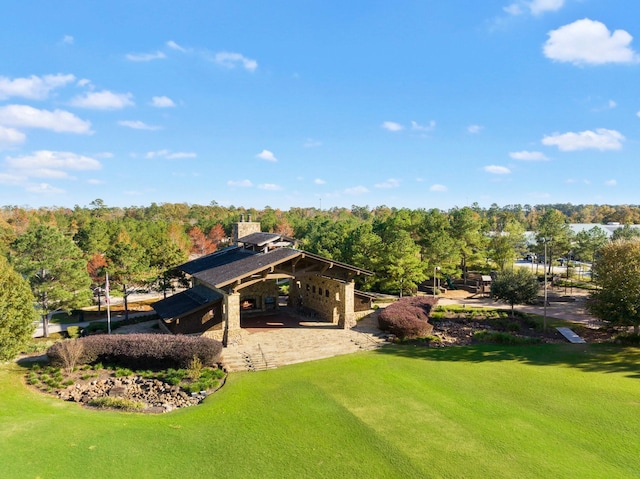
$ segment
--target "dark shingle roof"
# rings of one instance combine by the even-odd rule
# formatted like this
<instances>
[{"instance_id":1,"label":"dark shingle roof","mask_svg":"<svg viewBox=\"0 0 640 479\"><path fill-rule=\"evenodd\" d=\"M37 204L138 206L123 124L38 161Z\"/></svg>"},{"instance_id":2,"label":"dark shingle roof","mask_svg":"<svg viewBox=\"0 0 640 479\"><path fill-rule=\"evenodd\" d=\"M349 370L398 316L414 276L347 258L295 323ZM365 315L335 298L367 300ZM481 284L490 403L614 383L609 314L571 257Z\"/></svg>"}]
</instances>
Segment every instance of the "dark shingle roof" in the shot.
<instances>
[{"instance_id":1,"label":"dark shingle roof","mask_svg":"<svg viewBox=\"0 0 640 479\"><path fill-rule=\"evenodd\" d=\"M259 253L238 247L230 247L196 259L178 266L178 269L192 275L197 273L229 264L250 256L258 254Z\"/></svg>"},{"instance_id":2,"label":"dark shingle roof","mask_svg":"<svg viewBox=\"0 0 640 479\"><path fill-rule=\"evenodd\" d=\"M178 317L221 300L223 295L204 286L199 285L152 304L155 311L164 319L169 319Z\"/></svg>"},{"instance_id":3,"label":"dark shingle roof","mask_svg":"<svg viewBox=\"0 0 640 479\"><path fill-rule=\"evenodd\" d=\"M252 273L260 271L271 265L276 265L302 254L301 251L288 248L279 248L266 253L259 254L255 253L249 256L242 257L231 263L224 264L208 270L202 270L193 274L194 277L206 283L216 287L221 287L231 282L236 279L244 277Z\"/></svg>"},{"instance_id":4,"label":"dark shingle roof","mask_svg":"<svg viewBox=\"0 0 640 479\"><path fill-rule=\"evenodd\" d=\"M257 232L259 233L254 233L238 238L238 242L246 244L254 245L260 247L273 242L277 241L281 239L281 235L272 233Z\"/></svg>"}]
</instances>

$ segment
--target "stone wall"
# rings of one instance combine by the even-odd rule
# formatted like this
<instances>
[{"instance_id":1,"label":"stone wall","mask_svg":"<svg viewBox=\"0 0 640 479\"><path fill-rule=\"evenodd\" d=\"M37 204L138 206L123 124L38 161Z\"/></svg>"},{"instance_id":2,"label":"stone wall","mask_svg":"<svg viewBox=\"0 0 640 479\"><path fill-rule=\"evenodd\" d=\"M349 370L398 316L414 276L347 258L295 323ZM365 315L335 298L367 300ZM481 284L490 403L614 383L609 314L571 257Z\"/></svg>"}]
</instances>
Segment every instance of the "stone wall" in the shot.
<instances>
[{"instance_id":1,"label":"stone wall","mask_svg":"<svg viewBox=\"0 0 640 479\"><path fill-rule=\"evenodd\" d=\"M276 310L278 306L278 301L279 289L275 280L269 280L256 283L240 290L240 307L241 315L245 315L253 313L262 313Z\"/></svg>"},{"instance_id":2,"label":"stone wall","mask_svg":"<svg viewBox=\"0 0 640 479\"><path fill-rule=\"evenodd\" d=\"M339 324L345 327L353 322L353 297L354 287L353 283L348 283L320 276L309 275L296 278L298 282L292 280L290 288L290 305L311 309L317 312L322 318L335 324Z\"/></svg>"}]
</instances>

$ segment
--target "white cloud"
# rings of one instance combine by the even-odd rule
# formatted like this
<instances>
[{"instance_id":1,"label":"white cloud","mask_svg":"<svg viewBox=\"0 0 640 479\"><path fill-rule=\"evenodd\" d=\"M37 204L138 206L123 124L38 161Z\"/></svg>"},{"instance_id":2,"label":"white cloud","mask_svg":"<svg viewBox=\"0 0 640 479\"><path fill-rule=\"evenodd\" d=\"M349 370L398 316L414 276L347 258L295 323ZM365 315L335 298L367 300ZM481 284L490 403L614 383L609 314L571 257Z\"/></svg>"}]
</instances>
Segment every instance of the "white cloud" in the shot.
<instances>
[{"instance_id":1,"label":"white cloud","mask_svg":"<svg viewBox=\"0 0 640 479\"><path fill-rule=\"evenodd\" d=\"M82 87L92 86L91 85L91 81L87 79L81 79L77 81L77 86Z\"/></svg>"},{"instance_id":2,"label":"white cloud","mask_svg":"<svg viewBox=\"0 0 640 479\"><path fill-rule=\"evenodd\" d=\"M511 15L520 15L524 13L527 8L532 15L539 15L545 12L552 11L557 11L563 7L565 0L533 0L529 1L519 0L503 8L505 12Z\"/></svg>"},{"instance_id":3,"label":"white cloud","mask_svg":"<svg viewBox=\"0 0 640 479\"><path fill-rule=\"evenodd\" d=\"M351 195L358 195L366 193L370 192L369 191L366 187L362 186L358 186L354 187L348 188L344 190L344 193Z\"/></svg>"},{"instance_id":4,"label":"white cloud","mask_svg":"<svg viewBox=\"0 0 640 479\"><path fill-rule=\"evenodd\" d=\"M322 146L322 142L320 141L315 140L311 139L307 139L303 145L303 147L308 148L313 148Z\"/></svg>"},{"instance_id":5,"label":"white cloud","mask_svg":"<svg viewBox=\"0 0 640 479\"><path fill-rule=\"evenodd\" d=\"M58 188L46 183L38 183L40 184L35 184L27 186L26 190L31 193L44 194L60 194L65 192L65 190Z\"/></svg>"},{"instance_id":6,"label":"white cloud","mask_svg":"<svg viewBox=\"0 0 640 479\"><path fill-rule=\"evenodd\" d=\"M161 150L146 152L145 157L146 159L161 158L170 159L168 160L177 159L193 158L197 157L197 154L192 152L172 152L166 149Z\"/></svg>"},{"instance_id":7,"label":"white cloud","mask_svg":"<svg viewBox=\"0 0 640 479\"><path fill-rule=\"evenodd\" d=\"M5 173L0 173L0 184L14 186L18 185L22 185L27 180L27 176Z\"/></svg>"},{"instance_id":8,"label":"white cloud","mask_svg":"<svg viewBox=\"0 0 640 479\"><path fill-rule=\"evenodd\" d=\"M516 3L514 3L502 8L507 13L514 16L519 15L520 15L524 12L520 4Z\"/></svg>"},{"instance_id":9,"label":"white cloud","mask_svg":"<svg viewBox=\"0 0 640 479\"><path fill-rule=\"evenodd\" d=\"M26 138L25 134L15 129L11 128L7 128L0 125L0 148L10 146L16 145L20 144L24 142Z\"/></svg>"},{"instance_id":10,"label":"white cloud","mask_svg":"<svg viewBox=\"0 0 640 479\"><path fill-rule=\"evenodd\" d=\"M322 179L318 178L314 179L314 181L315 185L322 185L326 184L326 181Z\"/></svg>"},{"instance_id":11,"label":"white cloud","mask_svg":"<svg viewBox=\"0 0 640 479\"><path fill-rule=\"evenodd\" d=\"M400 124L395 122L389 121L384 121L381 126L382 128L392 132L395 132L403 130L405 128Z\"/></svg>"},{"instance_id":12,"label":"white cloud","mask_svg":"<svg viewBox=\"0 0 640 479\"><path fill-rule=\"evenodd\" d=\"M544 53L547 58L561 62L567 62L577 65L596 65L610 63L631 63L638 62L640 58L630 47L633 37L627 32L623 30L617 30L611 33L603 23L586 18L559 28L548 33L549 37L544 46Z\"/></svg>"},{"instance_id":13,"label":"white cloud","mask_svg":"<svg viewBox=\"0 0 640 479\"><path fill-rule=\"evenodd\" d=\"M612 109L616 108L617 106L617 102L613 100L609 100L608 105L609 108Z\"/></svg>"},{"instance_id":14,"label":"white cloud","mask_svg":"<svg viewBox=\"0 0 640 479\"><path fill-rule=\"evenodd\" d=\"M105 181L98 179L91 179L87 180L87 183L93 185L100 185L105 184Z\"/></svg>"},{"instance_id":15,"label":"white cloud","mask_svg":"<svg viewBox=\"0 0 640 479\"><path fill-rule=\"evenodd\" d=\"M508 168L503 166L493 165L489 165L482 168L487 172L493 174L503 175L512 173L510 172L512 171Z\"/></svg>"},{"instance_id":16,"label":"white cloud","mask_svg":"<svg viewBox=\"0 0 640 479\"><path fill-rule=\"evenodd\" d=\"M261 184L257 187L260 189L268 191L279 191L283 189L280 185L268 183L264 183L266 184Z\"/></svg>"},{"instance_id":17,"label":"white cloud","mask_svg":"<svg viewBox=\"0 0 640 479\"><path fill-rule=\"evenodd\" d=\"M259 64L254 60L244 57L241 53L223 52L217 52L212 60L216 63L227 68L234 68L239 65L245 69L252 72L256 70Z\"/></svg>"},{"instance_id":18,"label":"white cloud","mask_svg":"<svg viewBox=\"0 0 640 479\"><path fill-rule=\"evenodd\" d=\"M165 59L166 55L161 51L157 51L153 53L142 53L138 54L134 53L130 53L126 55L126 59L130 61L137 62L146 62L161 59Z\"/></svg>"},{"instance_id":19,"label":"white cloud","mask_svg":"<svg viewBox=\"0 0 640 479\"><path fill-rule=\"evenodd\" d=\"M275 156L273 152L269 151L270 150L263 149L260 153L256 155L256 158L271 162L277 162L278 160Z\"/></svg>"},{"instance_id":20,"label":"white cloud","mask_svg":"<svg viewBox=\"0 0 640 479\"><path fill-rule=\"evenodd\" d=\"M617 186L617 181L614 179L610 179L612 180L608 180L603 183L607 186L612 187Z\"/></svg>"},{"instance_id":21,"label":"white cloud","mask_svg":"<svg viewBox=\"0 0 640 479\"><path fill-rule=\"evenodd\" d=\"M400 181L396 179L390 178L384 182L373 185L377 188L389 189L390 188L396 188L400 186Z\"/></svg>"},{"instance_id":22,"label":"white cloud","mask_svg":"<svg viewBox=\"0 0 640 479\"><path fill-rule=\"evenodd\" d=\"M173 100L166 96L154 96L152 99L151 105L158 108L167 108L174 107L176 106Z\"/></svg>"},{"instance_id":23,"label":"white cloud","mask_svg":"<svg viewBox=\"0 0 640 479\"><path fill-rule=\"evenodd\" d=\"M622 141L626 140L622 134L615 130L600 128L595 131L569 132L561 134L557 133L546 136L541 140L543 144L549 146L557 146L560 151L572 151L588 149L596 149L601 151L610 150L618 150L622 148Z\"/></svg>"},{"instance_id":24,"label":"white cloud","mask_svg":"<svg viewBox=\"0 0 640 479\"><path fill-rule=\"evenodd\" d=\"M520 151L518 152L510 152L509 155L512 159L523 161L548 161L549 159L544 153L536 151Z\"/></svg>"},{"instance_id":25,"label":"white cloud","mask_svg":"<svg viewBox=\"0 0 640 479\"><path fill-rule=\"evenodd\" d=\"M564 4L564 0L533 0L526 3L533 15L538 15L547 11L556 11L562 8Z\"/></svg>"},{"instance_id":26,"label":"white cloud","mask_svg":"<svg viewBox=\"0 0 640 479\"><path fill-rule=\"evenodd\" d=\"M412 130L417 131L427 132L432 131L434 130L436 126L436 122L433 120L431 120L428 125L421 125L414 121L411 121L411 126Z\"/></svg>"},{"instance_id":27,"label":"white cloud","mask_svg":"<svg viewBox=\"0 0 640 479\"><path fill-rule=\"evenodd\" d=\"M474 124L467 126L467 131L472 134L476 134L480 132L483 128L483 126L475 124Z\"/></svg>"},{"instance_id":28,"label":"white cloud","mask_svg":"<svg viewBox=\"0 0 640 479\"><path fill-rule=\"evenodd\" d=\"M175 42L171 40L166 42L167 47L168 47L171 49L183 52L185 52L188 50L179 45Z\"/></svg>"},{"instance_id":29,"label":"white cloud","mask_svg":"<svg viewBox=\"0 0 640 479\"><path fill-rule=\"evenodd\" d=\"M50 178L55 178L60 179L69 177L68 171L84 171L97 170L101 169L101 165L99 161L93 158L70 152L66 152L45 150L39 150L28 156L10 157L6 157L6 164L10 170L29 177Z\"/></svg>"},{"instance_id":30,"label":"white cloud","mask_svg":"<svg viewBox=\"0 0 640 479\"><path fill-rule=\"evenodd\" d=\"M175 159L197 158L197 154L193 152L175 152L167 155L166 158L170 160Z\"/></svg>"},{"instance_id":31,"label":"white cloud","mask_svg":"<svg viewBox=\"0 0 640 479\"><path fill-rule=\"evenodd\" d=\"M70 45L74 43L74 37L70 35L64 35L63 40L62 38L62 43Z\"/></svg>"},{"instance_id":32,"label":"white cloud","mask_svg":"<svg viewBox=\"0 0 640 479\"><path fill-rule=\"evenodd\" d=\"M96 92L88 92L81 96L77 96L71 100L70 104L75 107L91 109L114 110L123 108L134 105L132 99L133 95L130 93L116 93L106 90Z\"/></svg>"},{"instance_id":33,"label":"white cloud","mask_svg":"<svg viewBox=\"0 0 640 479\"><path fill-rule=\"evenodd\" d=\"M0 125L11 126L21 128L38 128L50 130L57 132L63 132L91 134L91 122L82 120L73 114L67 111L57 109L53 111L37 109L26 105L15 105L0 107Z\"/></svg>"},{"instance_id":34,"label":"white cloud","mask_svg":"<svg viewBox=\"0 0 640 479\"><path fill-rule=\"evenodd\" d=\"M118 125L128 127L134 129L145 130L152 131L161 129L160 126L149 125L141 121L137 120L133 121L134 120L125 120L121 121L118 121Z\"/></svg>"},{"instance_id":35,"label":"white cloud","mask_svg":"<svg viewBox=\"0 0 640 479\"><path fill-rule=\"evenodd\" d=\"M448 189L445 185L439 184L434 184L430 186L429 190L433 192L444 192L448 191Z\"/></svg>"},{"instance_id":36,"label":"white cloud","mask_svg":"<svg viewBox=\"0 0 640 479\"><path fill-rule=\"evenodd\" d=\"M251 181L247 179L243 179L245 180L236 180L238 181L231 180L227 181L227 186L234 187L252 187L253 185Z\"/></svg>"},{"instance_id":37,"label":"white cloud","mask_svg":"<svg viewBox=\"0 0 640 479\"><path fill-rule=\"evenodd\" d=\"M19 78L11 79L0 75L0 99L4 99L12 97L19 97L36 100L45 99L52 90L63 87L69 83L75 81L75 76L71 74L58 74L54 75L47 75L40 77L33 75L27 78Z\"/></svg>"}]
</instances>

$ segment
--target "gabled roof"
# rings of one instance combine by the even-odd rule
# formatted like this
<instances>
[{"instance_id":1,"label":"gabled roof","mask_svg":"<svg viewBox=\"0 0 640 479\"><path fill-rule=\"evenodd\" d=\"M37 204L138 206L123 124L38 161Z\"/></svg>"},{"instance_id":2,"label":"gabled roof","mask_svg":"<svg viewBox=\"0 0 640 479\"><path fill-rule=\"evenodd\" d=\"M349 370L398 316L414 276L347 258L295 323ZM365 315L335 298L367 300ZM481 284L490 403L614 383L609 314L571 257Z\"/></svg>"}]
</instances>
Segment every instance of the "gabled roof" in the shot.
<instances>
[{"instance_id":1,"label":"gabled roof","mask_svg":"<svg viewBox=\"0 0 640 479\"><path fill-rule=\"evenodd\" d=\"M233 247L205 256L179 266L179 269L191 275L196 279L212 288L223 288L235 284L237 285L269 276L274 279L273 274L283 277L290 277L299 274L319 274L345 281L349 280L353 275L371 275L372 272L347 264L334 261L312 253L292 248L277 248L264 252L260 252L240 247Z\"/></svg>"},{"instance_id":2,"label":"gabled roof","mask_svg":"<svg viewBox=\"0 0 640 479\"><path fill-rule=\"evenodd\" d=\"M195 278L215 287L223 287L233 282L239 278L245 277L261 271L270 266L275 266L292 258L301 254L301 251L288 248L280 248L264 253L255 253L251 255L243 257L239 257L236 261L192 274Z\"/></svg>"},{"instance_id":3,"label":"gabled roof","mask_svg":"<svg viewBox=\"0 0 640 479\"><path fill-rule=\"evenodd\" d=\"M159 301L153 304L154 310L158 313L160 317L166 320L182 316L217 302L223 298L222 294L203 286L197 286Z\"/></svg>"},{"instance_id":4,"label":"gabled roof","mask_svg":"<svg viewBox=\"0 0 640 479\"><path fill-rule=\"evenodd\" d=\"M177 267L180 270L192 275L199 272L226 265L247 257L258 254L257 252L249 250L237 246L227 248L185 263Z\"/></svg>"}]
</instances>

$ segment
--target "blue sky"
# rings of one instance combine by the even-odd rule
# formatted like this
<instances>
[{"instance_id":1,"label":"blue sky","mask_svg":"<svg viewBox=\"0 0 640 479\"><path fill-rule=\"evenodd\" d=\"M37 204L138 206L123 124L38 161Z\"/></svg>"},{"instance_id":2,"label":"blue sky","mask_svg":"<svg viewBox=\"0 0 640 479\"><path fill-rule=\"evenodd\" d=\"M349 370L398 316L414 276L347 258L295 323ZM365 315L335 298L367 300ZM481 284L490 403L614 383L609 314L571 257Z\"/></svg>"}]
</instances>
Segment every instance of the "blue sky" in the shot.
<instances>
[{"instance_id":1,"label":"blue sky","mask_svg":"<svg viewBox=\"0 0 640 479\"><path fill-rule=\"evenodd\" d=\"M640 117L640 2L636 0L391 0L173 1L4 1L0 28L0 205L83 206L100 197L109 207L174 202L279 208L378 205L415 208L447 208L466 205L563 203L638 204Z\"/></svg>"}]
</instances>

